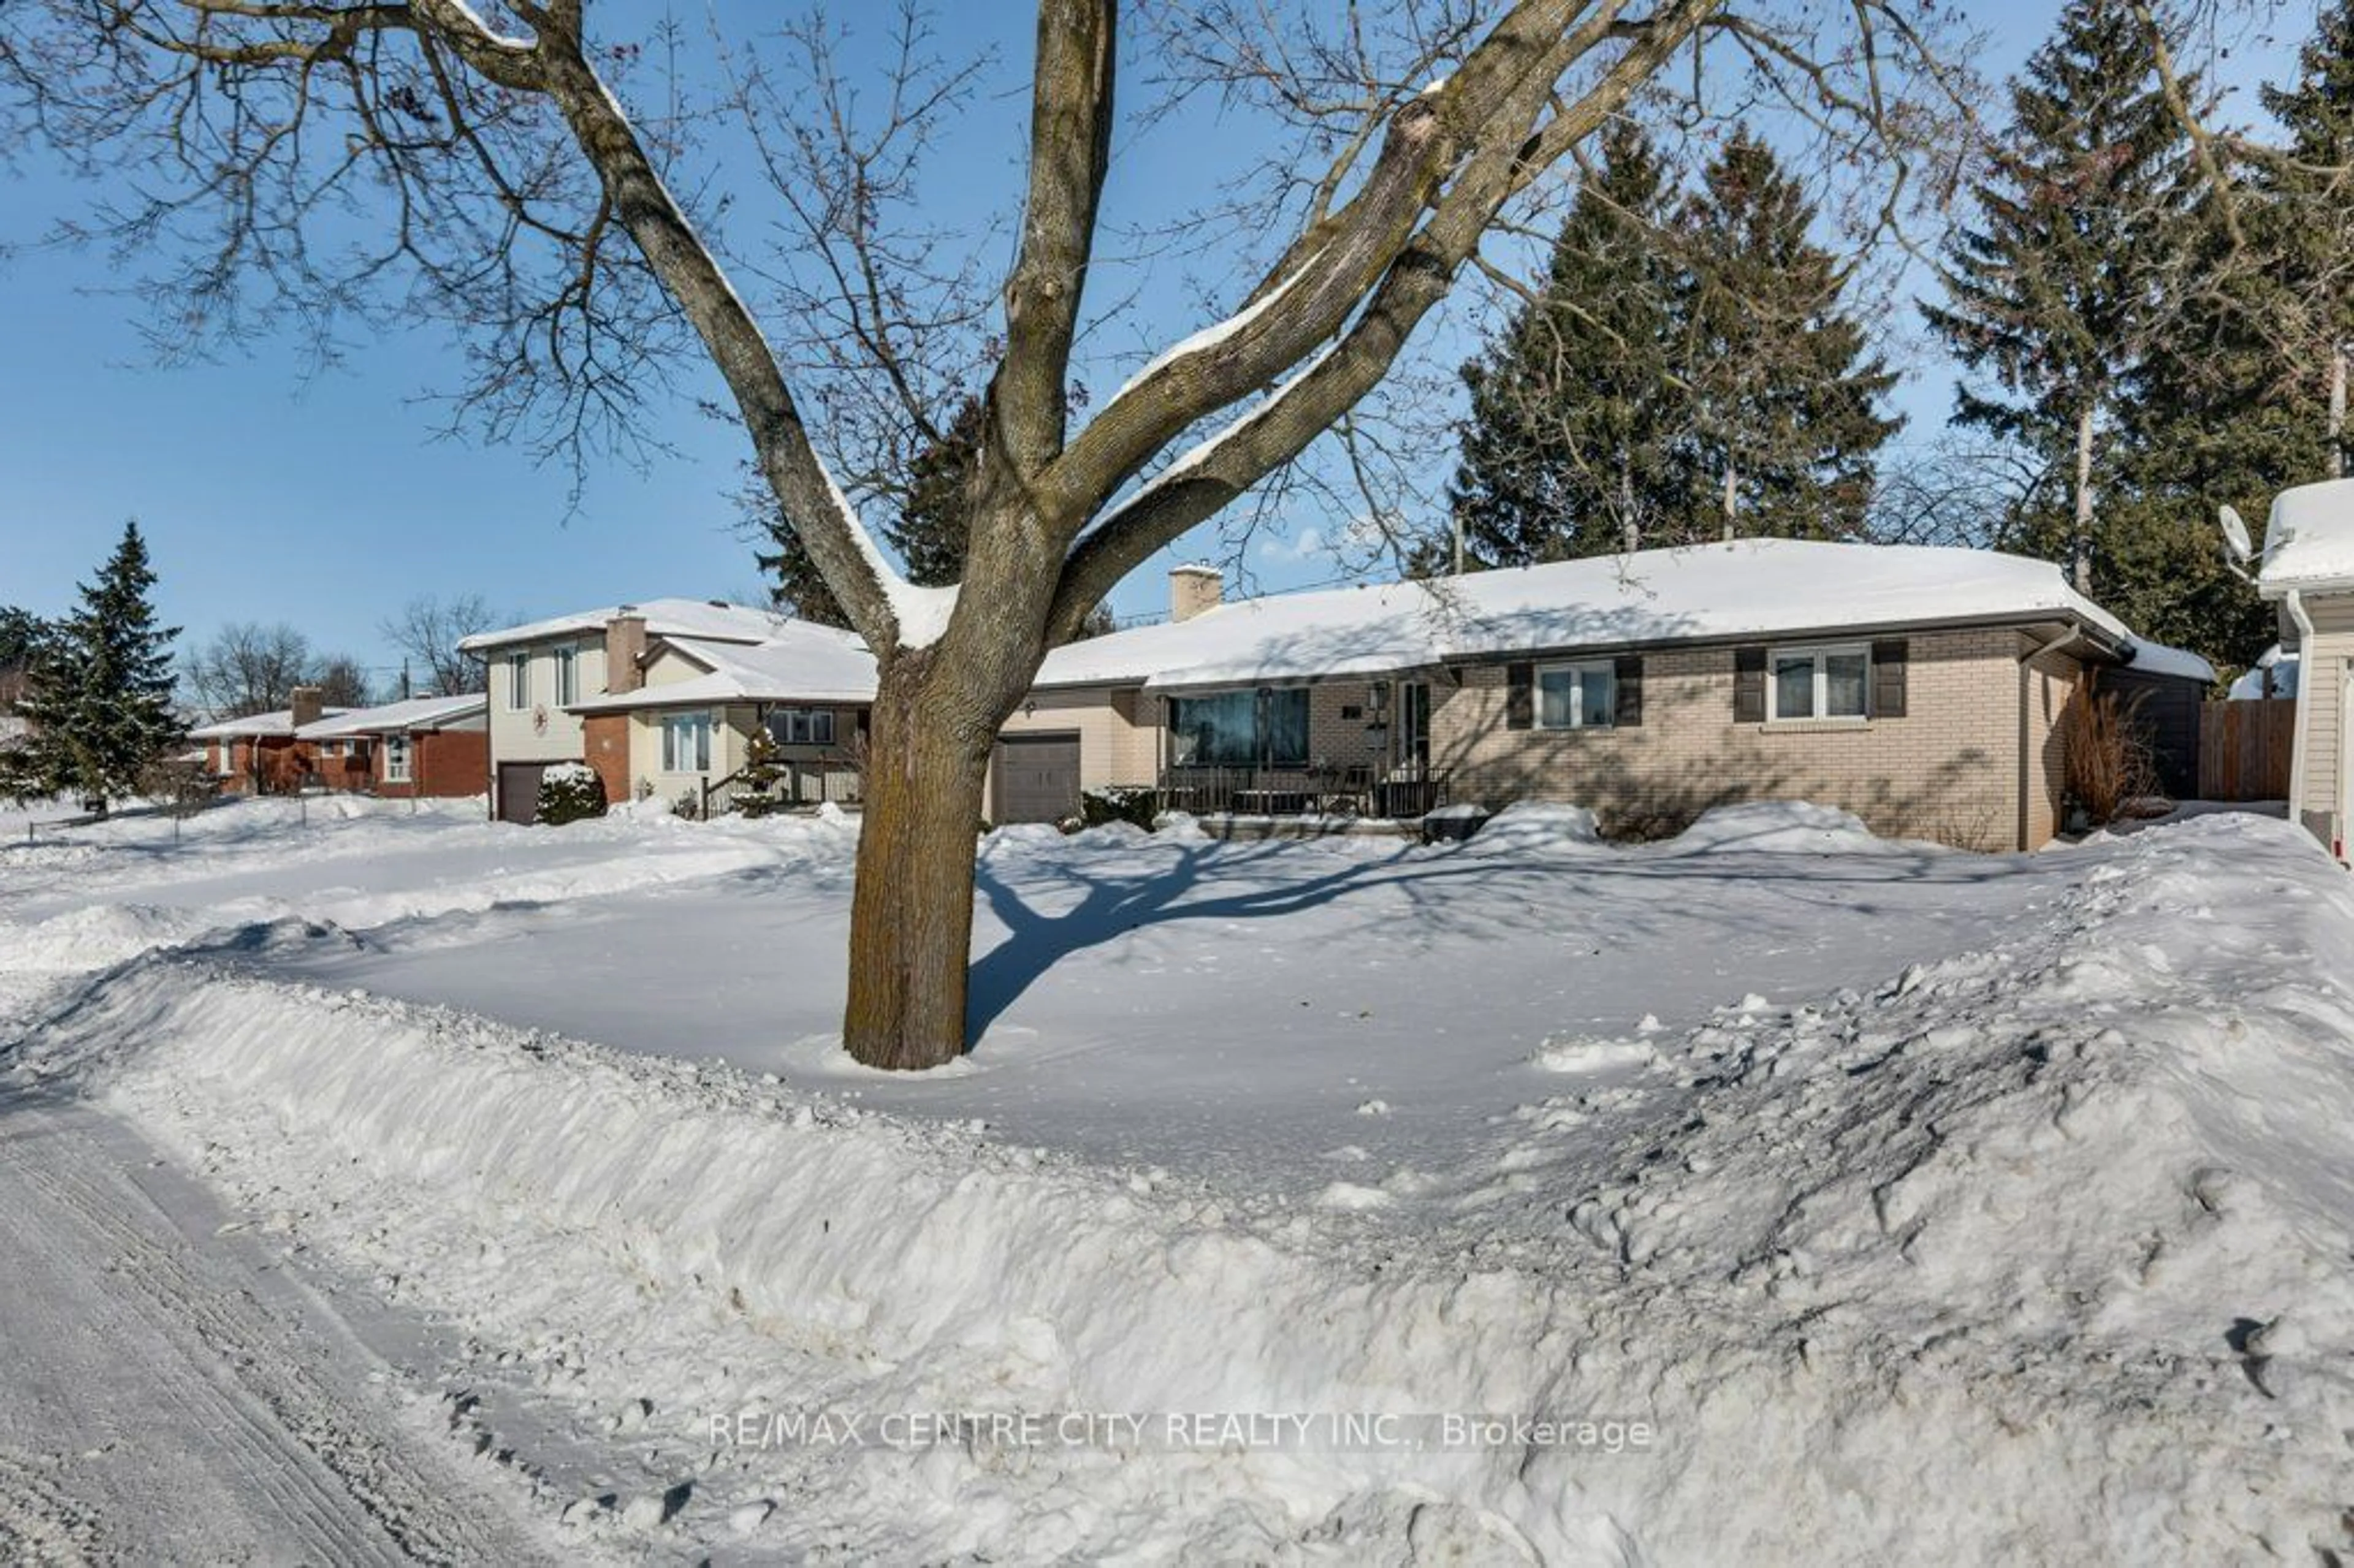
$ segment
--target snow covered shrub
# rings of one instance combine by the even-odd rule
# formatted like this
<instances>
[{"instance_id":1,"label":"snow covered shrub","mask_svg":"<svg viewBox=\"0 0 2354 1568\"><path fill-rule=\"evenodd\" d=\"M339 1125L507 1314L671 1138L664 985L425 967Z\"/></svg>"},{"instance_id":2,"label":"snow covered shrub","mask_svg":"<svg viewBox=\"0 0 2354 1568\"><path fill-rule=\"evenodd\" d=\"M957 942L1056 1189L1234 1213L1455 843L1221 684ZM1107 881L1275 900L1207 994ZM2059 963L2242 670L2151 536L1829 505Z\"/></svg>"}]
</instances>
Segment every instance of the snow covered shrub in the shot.
<instances>
[{"instance_id":1,"label":"snow covered shrub","mask_svg":"<svg viewBox=\"0 0 2354 1568\"><path fill-rule=\"evenodd\" d=\"M2063 751L2062 766L2065 793L2095 826L2110 822L2125 812L2130 803L2163 793L2139 718L2142 693L2124 702L2116 695L2080 686L2063 709L2058 729Z\"/></svg>"},{"instance_id":2,"label":"snow covered shrub","mask_svg":"<svg viewBox=\"0 0 2354 1568\"><path fill-rule=\"evenodd\" d=\"M542 775L535 820L541 824L557 825L605 815L607 803L601 779L594 770L579 763L561 763L547 768Z\"/></svg>"},{"instance_id":3,"label":"snow covered shrub","mask_svg":"<svg viewBox=\"0 0 2354 1568\"><path fill-rule=\"evenodd\" d=\"M1082 792L1080 819L1083 826L1095 827L1115 822L1128 822L1150 832L1159 813L1160 799L1158 791L1147 786L1112 786L1088 789Z\"/></svg>"}]
</instances>

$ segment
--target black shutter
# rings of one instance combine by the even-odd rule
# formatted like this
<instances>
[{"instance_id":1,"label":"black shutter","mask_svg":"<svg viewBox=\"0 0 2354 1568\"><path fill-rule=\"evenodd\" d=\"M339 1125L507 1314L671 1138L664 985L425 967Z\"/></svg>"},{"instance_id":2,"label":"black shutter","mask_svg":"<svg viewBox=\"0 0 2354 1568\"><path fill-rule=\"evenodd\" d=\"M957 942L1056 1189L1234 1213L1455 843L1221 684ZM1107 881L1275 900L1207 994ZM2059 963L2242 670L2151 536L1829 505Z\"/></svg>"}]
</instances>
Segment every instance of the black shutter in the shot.
<instances>
[{"instance_id":1,"label":"black shutter","mask_svg":"<svg viewBox=\"0 0 2354 1568\"><path fill-rule=\"evenodd\" d=\"M1614 662L1614 726L1620 727L1640 726L1642 721L1642 697L1643 661L1640 656L1628 655L1617 658Z\"/></svg>"},{"instance_id":2,"label":"black shutter","mask_svg":"<svg viewBox=\"0 0 2354 1568\"><path fill-rule=\"evenodd\" d=\"M1516 662L1506 664L1507 709L1506 723L1509 730L1528 730L1534 726L1533 664L1526 662Z\"/></svg>"},{"instance_id":3,"label":"black shutter","mask_svg":"<svg viewBox=\"0 0 2354 1568\"><path fill-rule=\"evenodd\" d=\"M1875 718L1900 718L1906 717L1908 641L1903 639L1875 641L1871 647L1872 679L1871 711Z\"/></svg>"},{"instance_id":4,"label":"black shutter","mask_svg":"<svg viewBox=\"0 0 2354 1568\"><path fill-rule=\"evenodd\" d=\"M1736 724L1764 724L1766 715L1766 650L1762 646L1746 646L1734 648L1734 718Z\"/></svg>"}]
</instances>

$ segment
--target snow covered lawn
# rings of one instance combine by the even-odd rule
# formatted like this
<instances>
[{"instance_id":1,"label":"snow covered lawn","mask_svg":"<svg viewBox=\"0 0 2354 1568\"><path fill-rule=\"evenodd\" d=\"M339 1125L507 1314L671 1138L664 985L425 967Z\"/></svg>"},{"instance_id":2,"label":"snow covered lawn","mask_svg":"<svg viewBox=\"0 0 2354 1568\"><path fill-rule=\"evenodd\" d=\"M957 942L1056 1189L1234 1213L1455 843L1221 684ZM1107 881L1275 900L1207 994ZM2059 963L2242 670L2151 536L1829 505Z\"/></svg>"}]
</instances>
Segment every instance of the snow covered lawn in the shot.
<instances>
[{"instance_id":1,"label":"snow covered lawn","mask_svg":"<svg viewBox=\"0 0 2354 1568\"><path fill-rule=\"evenodd\" d=\"M2347 1552L2354 1436L2354 890L2284 823L2221 814L2037 857L1982 857L1872 840L1838 814L1787 808L1722 812L1666 845L1603 848L1576 811L1514 812L1459 848L1352 840L1224 845L1188 833L1000 832L983 845L975 997L986 1027L965 1065L916 1079L858 1071L832 1046L854 825L832 820L688 824L656 817L516 831L458 808L350 807L302 822L269 801L170 824L118 823L0 856L0 1127L63 1094L121 1119L353 1301L443 1348L399 1376L456 1399L451 1425L574 1552L670 1558L1557 1562L2217 1560Z\"/></svg>"}]
</instances>

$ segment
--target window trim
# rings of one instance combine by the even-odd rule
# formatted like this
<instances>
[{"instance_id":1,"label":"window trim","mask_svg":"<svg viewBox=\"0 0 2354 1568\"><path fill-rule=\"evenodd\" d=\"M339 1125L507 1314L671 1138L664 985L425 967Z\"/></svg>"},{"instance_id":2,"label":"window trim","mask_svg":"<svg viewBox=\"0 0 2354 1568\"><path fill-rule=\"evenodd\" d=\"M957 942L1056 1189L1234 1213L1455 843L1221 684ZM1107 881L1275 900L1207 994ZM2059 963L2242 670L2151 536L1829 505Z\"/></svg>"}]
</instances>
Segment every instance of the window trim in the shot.
<instances>
[{"instance_id":1,"label":"window trim","mask_svg":"<svg viewBox=\"0 0 2354 1568\"><path fill-rule=\"evenodd\" d=\"M1532 728L1543 733L1565 733L1583 730L1605 730L1617 728L1617 670L1611 660L1583 660L1536 664L1531 678ZM1571 707L1572 721L1564 725L1545 722L1544 681L1547 674L1570 672L1575 678ZM1586 676L1599 672L1607 683L1609 716L1599 723L1587 724L1584 719Z\"/></svg>"},{"instance_id":2,"label":"window trim","mask_svg":"<svg viewBox=\"0 0 2354 1568\"><path fill-rule=\"evenodd\" d=\"M409 783L413 781L413 764L414 744L409 736L397 733L386 735L383 751L383 777L386 783Z\"/></svg>"},{"instance_id":3,"label":"window trim","mask_svg":"<svg viewBox=\"0 0 2354 1568\"><path fill-rule=\"evenodd\" d=\"M506 710L510 712L525 712L531 708L534 684L532 677L532 658L528 650L518 650L506 654L507 687Z\"/></svg>"},{"instance_id":4,"label":"window trim","mask_svg":"<svg viewBox=\"0 0 2354 1568\"><path fill-rule=\"evenodd\" d=\"M567 707L578 700L578 662L579 650L575 645L561 645L554 651L553 659L555 676L556 706Z\"/></svg>"},{"instance_id":5,"label":"window trim","mask_svg":"<svg viewBox=\"0 0 2354 1568\"><path fill-rule=\"evenodd\" d=\"M662 772L667 776L683 777L711 772L712 744L714 726L709 710L684 710L663 714L660 724ZM699 741L686 767L676 766L678 747L673 736L694 734Z\"/></svg>"},{"instance_id":6,"label":"window trim","mask_svg":"<svg viewBox=\"0 0 2354 1568\"><path fill-rule=\"evenodd\" d=\"M1770 726L1867 726L1872 719L1873 663L1870 641L1842 641L1839 642L1770 645L1767 649L1764 674L1766 724ZM1863 661L1862 713L1833 715L1828 712L1829 659L1838 656L1852 656ZM1784 661L1802 657L1811 660L1810 712L1798 715L1784 715L1779 708L1780 687L1779 666Z\"/></svg>"}]
</instances>

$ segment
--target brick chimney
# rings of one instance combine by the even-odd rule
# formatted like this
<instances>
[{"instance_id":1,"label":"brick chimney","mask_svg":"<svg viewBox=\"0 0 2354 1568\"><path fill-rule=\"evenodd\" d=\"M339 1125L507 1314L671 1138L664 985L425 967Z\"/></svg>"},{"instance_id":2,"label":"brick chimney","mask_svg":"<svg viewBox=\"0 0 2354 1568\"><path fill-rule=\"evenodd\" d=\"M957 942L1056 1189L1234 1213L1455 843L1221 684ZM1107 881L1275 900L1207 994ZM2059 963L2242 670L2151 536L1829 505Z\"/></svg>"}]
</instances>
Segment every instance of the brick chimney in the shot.
<instances>
[{"instance_id":1,"label":"brick chimney","mask_svg":"<svg viewBox=\"0 0 2354 1568\"><path fill-rule=\"evenodd\" d=\"M606 629L606 689L609 694L618 694L637 690L642 682L640 662L646 652L647 624L644 616L625 605L622 612L609 620Z\"/></svg>"},{"instance_id":2,"label":"brick chimney","mask_svg":"<svg viewBox=\"0 0 2354 1568\"><path fill-rule=\"evenodd\" d=\"M1223 596L1223 577L1219 568L1201 564L1188 564L1172 568L1170 574L1171 618L1172 622L1182 622L1220 605Z\"/></svg>"},{"instance_id":3,"label":"brick chimney","mask_svg":"<svg viewBox=\"0 0 2354 1568\"><path fill-rule=\"evenodd\" d=\"M292 724L296 729L316 722L323 715L323 689L316 685L297 685L289 692Z\"/></svg>"}]
</instances>

